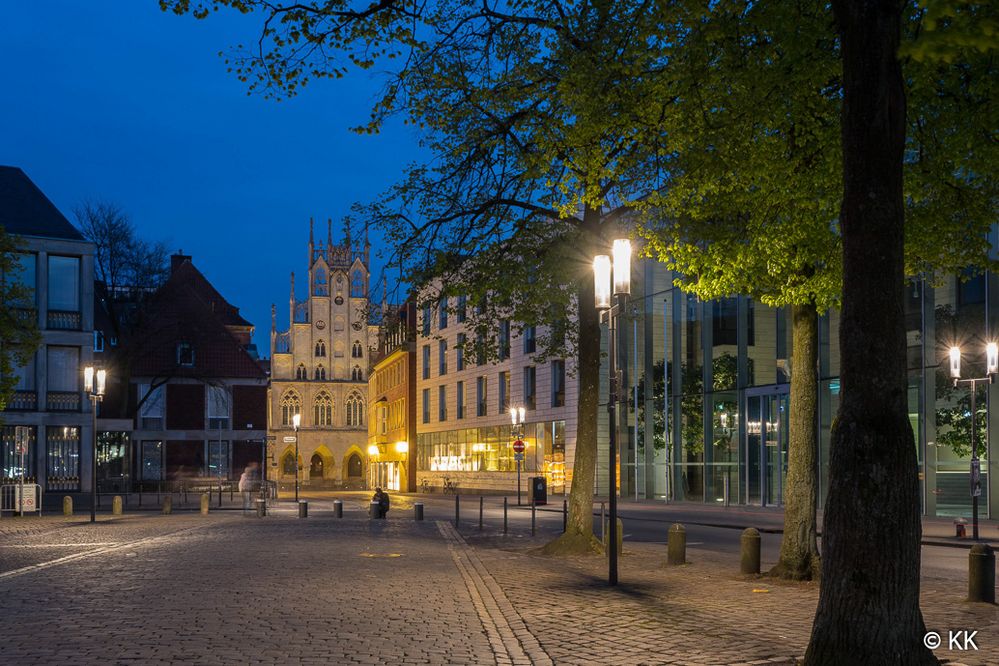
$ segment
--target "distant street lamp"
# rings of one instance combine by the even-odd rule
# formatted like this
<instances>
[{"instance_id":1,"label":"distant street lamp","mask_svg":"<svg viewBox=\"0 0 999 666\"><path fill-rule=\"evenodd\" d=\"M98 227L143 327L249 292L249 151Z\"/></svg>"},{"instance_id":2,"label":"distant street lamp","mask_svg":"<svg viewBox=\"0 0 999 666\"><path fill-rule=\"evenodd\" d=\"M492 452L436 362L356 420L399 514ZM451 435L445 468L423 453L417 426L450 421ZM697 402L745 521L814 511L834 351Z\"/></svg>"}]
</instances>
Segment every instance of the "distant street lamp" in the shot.
<instances>
[{"instance_id":1,"label":"distant street lamp","mask_svg":"<svg viewBox=\"0 0 999 666\"><path fill-rule=\"evenodd\" d=\"M526 410L524 407L515 408L511 407L509 411L511 416L512 424L512 429L511 434L515 441L513 445L515 456L517 471L517 502L519 507L521 504L521 469L525 445L523 441Z\"/></svg>"},{"instance_id":2,"label":"distant street lamp","mask_svg":"<svg viewBox=\"0 0 999 666\"><path fill-rule=\"evenodd\" d=\"M627 239L616 239L612 247L613 264L610 256L598 255L594 260L595 307L602 316L605 311L608 315L609 349L609 393L607 405L609 420L609 515L607 535L608 561L608 585L618 585L617 527L617 433L618 427L617 410L619 377L617 367L617 346L615 321L625 310L630 289L631 261L631 242ZM621 328L622 346L625 342L625 329ZM617 303L612 305L612 295L617 297Z\"/></svg>"},{"instance_id":3,"label":"distant street lamp","mask_svg":"<svg viewBox=\"0 0 999 666\"><path fill-rule=\"evenodd\" d=\"M949 351L950 361L950 375L956 388L960 382L970 384L971 438L972 455L970 467L970 484L972 500L973 539L977 541L979 537L978 504L981 493L980 462L978 456L976 422L976 401L977 385L983 382L994 383L995 376L999 371L999 345L993 341L986 345L986 377L964 379L960 378L961 351L957 346L951 347Z\"/></svg>"},{"instance_id":4,"label":"distant street lamp","mask_svg":"<svg viewBox=\"0 0 999 666\"><path fill-rule=\"evenodd\" d=\"M92 426L93 430L92 451L92 486L91 519L92 524L96 521L97 484L97 447L98 443L97 428L97 404L102 401L106 387L106 371L102 369L95 370L94 366L87 366L84 370L84 389L90 399L92 406Z\"/></svg>"},{"instance_id":5,"label":"distant street lamp","mask_svg":"<svg viewBox=\"0 0 999 666\"><path fill-rule=\"evenodd\" d=\"M300 413L297 413L292 416L292 422L295 433L295 501L298 502L299 498L299 478L300 474L299 453L299 431L301 419Z\"/></svg>"}]
</instances>

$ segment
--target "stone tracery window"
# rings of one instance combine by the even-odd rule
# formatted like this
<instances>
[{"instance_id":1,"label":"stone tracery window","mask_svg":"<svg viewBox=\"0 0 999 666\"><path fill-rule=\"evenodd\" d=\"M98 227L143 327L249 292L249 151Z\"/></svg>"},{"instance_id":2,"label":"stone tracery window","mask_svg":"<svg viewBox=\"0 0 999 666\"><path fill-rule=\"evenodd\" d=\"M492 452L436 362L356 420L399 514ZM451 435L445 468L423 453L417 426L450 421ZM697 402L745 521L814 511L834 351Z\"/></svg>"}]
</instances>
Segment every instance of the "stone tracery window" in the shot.
<instances>
[{"instance_id":1,"label":"stone tracery window","mask_svg":"<svg viewBox=\"0 0 999 666\"><path fill-rule=\"evenodd\" d=\"M363 399L359 393L355 391L349 394L345 402L346 416L346 426L359 426L363 425L364 413L364 406Z\"/></svg>"},{"instance_id":2,"label":"stone tracery window","mask_svg":"<svg viewBox=\"0 0 999 666\"><path fill-rule=\"evenodd\" d=\"M318 341L315 346L315 357L326 357L326 344L322 341Z\"/></svg>"},{"instance_id":3,"label":"stone tracery window","mask_svg":"<svg viewBox=\"0 0 999 666\"><path fill-rule=\"evenodd\" d=\"M304 364L299 364L296 370L296 379L301 380L308 380L308 373L306 368Z\"/></svg>"},{"instance_id":4,"label":"stone tracery window","mask_svg":"<svg viewBox=\"0 0 999 666\"><path fill-rule=\"evenodd\" d=\"M333 400L327 391L321 391L316 397L314 401L314 425L321 426L328 426L333 424Z\"/></svg>"},{"instance_id":5,"label":"stone tracery window","mask_svg":"<svg viewBox=\"0 0 999 666\"><path fill-rule=\"evenodd\" d=\"M287 391L282 397L280 402L281 414L281 421L282 425L287 426L293 425L292 418L295 414L299 414L301 409L301 402L298 394L294 391Z\"/></svg>"}]
</instances>

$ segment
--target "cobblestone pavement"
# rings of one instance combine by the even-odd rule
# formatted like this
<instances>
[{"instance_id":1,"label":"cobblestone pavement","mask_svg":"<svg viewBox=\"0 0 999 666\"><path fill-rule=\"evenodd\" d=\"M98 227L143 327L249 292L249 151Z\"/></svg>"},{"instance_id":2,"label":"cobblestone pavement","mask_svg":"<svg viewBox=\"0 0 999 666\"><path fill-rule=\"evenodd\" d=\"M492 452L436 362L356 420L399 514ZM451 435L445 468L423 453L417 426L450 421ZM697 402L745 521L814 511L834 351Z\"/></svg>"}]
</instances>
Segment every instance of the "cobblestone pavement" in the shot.
<instances>
[{"instance_id":1,"label":"cobblestone pavement","mask_svg":"<svg viewBox=\"0 0 999 666\"><path fill-rule=\"evenodd\" d=\"M665 568L663 545L626 543L619 589L605 587L606 562L600 557L553 559L531 554L547 537L530 538L522 532L504 537L491 527L480 533L471 522L459 532L447 521L416 523L401 513L386 521L365 521L358 506L342 521L324 515L301 520L282 510L261 520L230 511L210 514L132 515L91 524L82 517L2 520L0 530L0 664L267 663L381 664L793 664L805 651L818 592L815 584L792 584L739 576L737 555L688 546L689 566ZM923 606L929 630L976 629L977 653L937 651L939 657L965 664L999 664L999 612L996 607L962 602L965 582L930 576L924 579Z\"/></svg>"}]
</instances>

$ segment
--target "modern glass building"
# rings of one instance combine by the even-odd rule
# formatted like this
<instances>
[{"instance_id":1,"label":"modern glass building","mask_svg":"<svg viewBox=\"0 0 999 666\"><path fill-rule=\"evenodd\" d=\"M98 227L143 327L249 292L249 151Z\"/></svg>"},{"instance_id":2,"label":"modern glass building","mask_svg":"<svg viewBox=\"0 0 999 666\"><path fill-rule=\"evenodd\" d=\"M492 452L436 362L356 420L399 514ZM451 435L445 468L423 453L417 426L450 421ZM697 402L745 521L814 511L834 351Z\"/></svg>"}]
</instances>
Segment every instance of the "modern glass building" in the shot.
<instances>
[{"instance_id":1,"label":"modern glass building","mask_svg":"<svg viewBox=\"0 0 999 666\"><path fill-rule=\"evenodd\" d=\"M673 276L655 261L639 261L635 266L628 312L622 323L627 333L621 354L628 359L624 380L628 390L627 433L621 435L619 491L622 498L777 506L782 504L787 461L789 392L792 346L789 308L772 308L744 296L706 302L673 287ZM955 389L949 377L948 352L952 345L961 346L963 376L985 376L985 343L995 339L999 314L999 283L993 273L913 280L905 286L909 381L909 412L918 453L923 513L927 515L970 515L970 442L971 428L970 389L965 383ZM830 428L839 403L839 312L831 311L821 316L819 328L819 416L817 425L819 453L819 500L823 503L828 487ZM992 404L999 395L999 385L984 384L978 388L976 425L982 477L980 505L983 516L999 516L999 491L994 486L997 469L991 458L999 433L999 420ZM600 412L602 431L598 492L607 493L606 411Z\"/></svg>"}]
</instances>

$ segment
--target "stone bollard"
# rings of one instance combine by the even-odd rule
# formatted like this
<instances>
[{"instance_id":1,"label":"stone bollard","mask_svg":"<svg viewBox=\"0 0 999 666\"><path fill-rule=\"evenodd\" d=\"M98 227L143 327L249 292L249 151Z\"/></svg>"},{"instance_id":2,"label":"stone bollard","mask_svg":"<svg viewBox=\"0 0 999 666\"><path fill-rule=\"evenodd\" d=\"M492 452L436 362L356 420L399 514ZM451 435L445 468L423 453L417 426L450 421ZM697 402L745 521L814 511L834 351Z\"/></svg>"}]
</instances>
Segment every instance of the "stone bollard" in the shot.
<instances>
[{"instance_id":1,"label":"stone bollard","mask_svg":"<svg viewBox=\"0 0 999 666\"><path fill-rule=\"evenodd\" d=\"M681 565L686 563L685 557L686 539L686 535L684 526L678 523L671 526L668 532L668 542L667 565Z\"/></svg>"},{"instance_id":2,"label":"stone bollard","mask_svg":"<svg viewBox=\"0 0 999 666\"><path fill-rule=\"evenodd\" d=\"M200 499L200 513L203 515L207 515L209 512L210 501L210 497L209 493L202 493Z\"/></svg>"},{"instance_id":3,"label":"stone bollard","mask_svg":"<svg viewBox=\"0 0 999 666\"><path fill-rule=\"evenodd\" d=\"M419 521L424 521L424 503L414 503L414 520Z\"/></svg>"},{"instance_id":4,"label":"stone bollard","mask_svg":"<svg viewBox=\"0 0 999 666\"><path fill-rule=\"evenodd\" d=\"M622 519L618 518L616 523L617 527L616 533L617 547L618 556L619 555L623 554L623 524ZM609 528L606 519L604 525L602 526L603 536L603 543L605 550L605 554L609 555L609 550L607 542L607 538L609 535Z\"/></svg>"},{"instance_id":5,"label":"stone bollard","mask_svg":"<svg viewBox=\"0 0 999 666\"><path fill-rule=\"evenodd\" d=\"M63 501L63 516L69 516L73 515L73 498L70 496L64 496Z\"/></svg>"},{"instance_id":6,"label":"stone bollard","mask_svg":"<svg viewBox=\"0 0 999 666\"><path fill-rule=\"evenodd\" d=\"M343 504L341 500L337 499L333 503L334 516L339 519L342 519L343 515Z\"/></svg>"},{"instance_id":7,"label":"stone bollard","mask_svg":"<svg viewBox=\"0 0 999 666\"><path fill-rule=\"evenodd\" d=\"M258 518L262 518L266 516L266 499L256 499L255 502L256 510L256 514Z\"/></svg>"},{"instance_id":8,"label":"stone bollard","mask_svg":"<svg viewBox=\"0 0 999 666\"><path fill-rule=\"evenodd\" d=\"M371 501L369 505L369 519L380 519L380 506L379 502L375 501Z\"/></svg>"},{"instance_id":9,"label":"stone bollard","mask_svg":"<svg viewBox=\"0 0 999 666\"><path fill-rule=\"evenodd\" d=\"M303 500L298 502L298 518L308 518L308 502Z\"/></svg>"},{"instance_id":10,"label":"stone bollard","mask_svg":"<svg viewBox=\"0 0 999 666\"><path fill-rule=\"evenodd\" d=\"M167 515L172 513L172 495L168 495L163 497L162 501L161 510L162 514Z\"/></svg>"},{"instance_id":11,"label":"stone bollard","mask_svg":"<svg viewBox=\"0 0 999 666\"><path fill-rule=\"evenodd\" d=\"M112 514L119 516L123 514L123 502L121 496L114 496L112 504Z\"/></svg>"},{"instance_id":12,"label":"stone bollard","mask_svg":"<svg viewBox=\"0 0 999 666\"><path fill-rule=\"evenodd\" d=\"M995 604L995 554L992 548L987 544L978 543L971 547L969 555L969 586L968 601Z\"/></svg>"},{"instance_id":13,"label":"stone bollard","mask_svg":"<svg viewBox=\"0 0 999 666\"><path fill-rule=\"evenodd\" d=\"M741 550L740 569L742 574L760 574L760 568L761 536L757 529L753 528L747 528L742 532L741 539Z\"/></svg>"}]
</instances>

